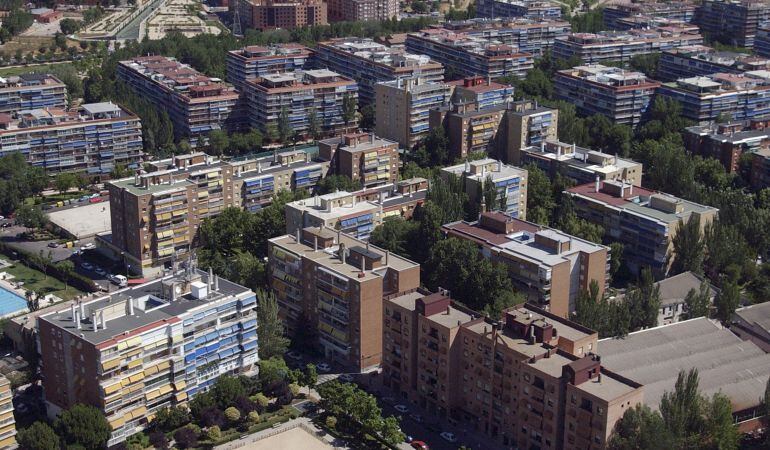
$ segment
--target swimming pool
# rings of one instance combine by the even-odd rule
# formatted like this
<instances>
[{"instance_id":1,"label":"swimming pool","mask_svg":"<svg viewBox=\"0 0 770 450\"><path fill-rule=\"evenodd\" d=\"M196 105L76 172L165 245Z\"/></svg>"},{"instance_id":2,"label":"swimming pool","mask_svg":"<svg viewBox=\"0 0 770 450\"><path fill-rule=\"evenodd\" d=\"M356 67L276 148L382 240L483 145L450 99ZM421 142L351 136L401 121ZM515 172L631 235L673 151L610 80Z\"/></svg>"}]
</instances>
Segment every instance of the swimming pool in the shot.
<instances>
[{"instance_id":1,"label":"swimming pool","mask_svg":"<svg viewBox=\"0 0 770 450\"><path fill-rule=\"evenodd\" d=\"M8 290L0 286L0 317L2 317L13 314L25 309L27 306L26 300L15 293Z\"/></svg>"}]
</instances>

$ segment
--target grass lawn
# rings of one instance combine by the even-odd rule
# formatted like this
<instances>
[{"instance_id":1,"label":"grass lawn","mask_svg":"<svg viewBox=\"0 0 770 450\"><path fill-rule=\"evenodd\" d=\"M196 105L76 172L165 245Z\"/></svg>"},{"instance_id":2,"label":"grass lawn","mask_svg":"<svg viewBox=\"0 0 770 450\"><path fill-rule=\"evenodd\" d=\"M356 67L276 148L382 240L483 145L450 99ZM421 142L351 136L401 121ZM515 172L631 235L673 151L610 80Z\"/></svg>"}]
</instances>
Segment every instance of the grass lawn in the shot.
<instances>
[{"instance_id":1,"label":"grass lawn","mask_svg":"<svg viewBox=\"0 0 770 450\"><path fill-rule=\"evenodd\" d=\"M20 281L24 283L24 288L35 292L42 295L53 294L65 300L69 300L84 293L69 285L65 290L65 284L51 275L46 278L45 274L35 269L33 269L19 262L14 262L13 266L3 269L6 272L15 276L14 281Z\"/></svg>"},{"instance_id":2,"label":"grass lawn","mask_svg":"<svg viewBox=\"0 0 770 450\"><path fill-rule=\"evenodd\" d=\"M0 76L6 77L28 73L32 71L40 71L49 70L52 66L64 64L72 64L69 62L61 62L63 63L55 64L48 63L46 64L33 64L26 66L16 67L0 68Z\"/></svg>"}]
</instances>

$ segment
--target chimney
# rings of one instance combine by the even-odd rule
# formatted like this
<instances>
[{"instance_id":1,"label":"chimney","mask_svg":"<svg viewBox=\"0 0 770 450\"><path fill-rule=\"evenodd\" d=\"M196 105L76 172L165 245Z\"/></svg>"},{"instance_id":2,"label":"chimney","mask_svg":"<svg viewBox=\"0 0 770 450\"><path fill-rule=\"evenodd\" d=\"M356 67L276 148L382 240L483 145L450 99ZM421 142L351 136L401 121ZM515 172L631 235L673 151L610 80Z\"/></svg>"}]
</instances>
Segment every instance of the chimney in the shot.
<instances>
[{"instance_id":1,"label":"chimney","mask_svg":"<svg viewBox=\"0 0 770 450\"><path fill-rule=\"evenodd\" d=\"M217 275L215 275L214 280L214 291L219 291L219 276Z\"/></svg>"},{"instance_id":2,"label":"chimney","mask_svg":"<svg viewBox=\"0 0 770 450\"><path fill-rule=\"evenodd\" d=\"M79 303L80 312L80 316L83 320L86 318L84 305L81 300Z\"/></svg>"},{"instance_id":3,"label":"chimney","mask_svg":"<svg viewBox=\"0 0 770 450\"><path fill-rule=\"evenodd\" d=\"M140 179L140 175L138 169L135 173L134 185L138 187L138 185L139 187L141 182Z\"/></svg>"},{"instance_id":4,"label":"chimney","mask_svg":"<svg viewBox=\"0 0 770 450\"><path fill-rule=\"evenodd\" d=\"M343 265L346 264L346 251L345 244L340 242L339 247L339 251L338 249L339 256Z\"/></svg>"},{"instance_id":5,"label":"chimney","mask_svg":"<svg viewBox=\"0 0 770 450\"><path fill-rule=\"evenodd\" d=\"M212 289L213 279L214 277L213 270L210 265L207 280L207 296L209 295Z\"/></svg>"},{"instance_id":6,"label":"chimney","mask_svg":"<svg viewBox=\"0 0 770 450\"><path fill-rule=\"evenodd\" d=\"M544 141L540 143L542 144L541 145L540 148L542 153L546 152L545 151L545 141Z\"/></svg>"},{"instance_id":7,"label":"chimney","mask_svg":"<svg viewBox=\"0 0 770 450\"><path fill-rule=\"evenodd\" d=\"M100 315L101 327L102 329L106 329L106 321L103 309L101 312L100 310Z\"/></svg>"},{"instance_id":8,"label":"chimney","mask_svg":"<svg viewBox=\"0 0 770 450\"><path fill-rule=\"evenodd\" d=\"M499 160L497 162L497 170L498 172L502 172L502 162L503 161Z\"/></svg>"},{"instance_id":9,"label":"chimney","mask_svg":"<svg viewBox=\"0 0 770 450\"><path fill-rule=\"evenodd\" d=\"M79 313L79 311L76 311L75 319L76 327L79 331L81 328L81 317Z\"/></svg>"},{"instance_id":10,"label":"chimney","mask_svg":"<svg viewBox=\"0 0 770 450\"><path fill-rule=\"evenodd\" d=\"M74 302L71 305L71 317L73 322L77 321L76 320L76 306Z\"/></svg>"},{"instance_id":11,"label":"chimney","mask_svg":"<svg viewBox=\"0 0 770 450\"><path fill-rule=\"evenodd\" d=\"M595 179L595 192L598 193L600 189L600 177L597 175Z\"/></svg>"},{"instance_id":12,"label":"chimney","mask_svg":"<svg viewBox=\"0 0 770 450\"><path fill-rule=\"evenodd\" d=\"M632 182L629 182L629 196L633 196L633 186Z\"/></svg>"},{"instance_id":13,"label":"chimney","mask_svg":"<svg viewBox=\"0 0 770 450\"><path fill-rule=\"evenodd\" d=\"M317 251L318 249L318 235L314 236L314 251Z\"/></svg>"},{"instance_id":14,"label":"chimney","mask_svg":"<svg viewBox=\"0 0 770 450\"><path fill-rule=\"evenodd\" d=\"M134 300L135 299L131 298L128 301L129 316L134 316L135 312L134 307Z\"/></svg>"},{"instance_id":15,"label":"chimney","mask_svg":"<svg viewBox=\"0 0 770 450\"><path fill-rule=\"evenodd\" d=\"M448 316L451 312L451 309L449 305L446 308L446 313Z\"/></svg>"},{"instance_id":16,"label":"chimney","mask_svg":"<svg viewBox=\"0 0 770 450\"><path fill-rule=\"evenodd\" d=\"M92 330L95 331L93 332L98 331L98 327L97 316L96 312L92 312L91 318L92 326Z\"/></svg>"},{"instance_id":17,"label":"chimney","mask_svg":"<svg viewBox=\"0 0 770 450\"><path fill-rule=\"evenodd\" d=\"M389 260L390 251L388 250L386 250L385 255L385 266L388 266Z\"/></svg>"},{"instance_id":18,"label":"chimney","mask_svg":"<svg viewBox=\"0 0 770 450\"><path fill-rule=\"evenodd\" d=\"M296 230L296 237L295 235L296 243L298 244L300 243L300 239L301 239L300 235L301 231L299 227Z\"/></svg>"}]
</instances>

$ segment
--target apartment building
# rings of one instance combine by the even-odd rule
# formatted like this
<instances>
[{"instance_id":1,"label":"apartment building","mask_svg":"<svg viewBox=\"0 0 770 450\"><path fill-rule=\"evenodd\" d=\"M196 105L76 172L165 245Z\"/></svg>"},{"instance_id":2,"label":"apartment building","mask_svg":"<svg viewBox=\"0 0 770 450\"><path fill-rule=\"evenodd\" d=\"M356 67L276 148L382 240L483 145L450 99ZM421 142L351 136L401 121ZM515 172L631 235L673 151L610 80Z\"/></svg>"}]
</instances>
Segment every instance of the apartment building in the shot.
<instances>
[{"instance_id":1,"label":"apartment building","mask_svg":"<svg viewBox=\"0 0 770 450\"><path fill-rule=\"evenodd\" d=\"M186 65L166 56L146 56L118 62L116 77L137 95L152 103L158 110L167 112L173 125L175 137L178 139L187 138L192 146L204 145L208 133L215 130L227 130L233 128L239 119L236 105L240 96L233 87L216 78L206 76Z\"/></svg>"},{"instance_id":2,"label":"apartment building","mask_svg":"<svg viewBox=\"0 0 770 450\"><path fill-rule=\"evenodd\" d=\"M443 225L442 230L447 236L468 240L478 245L483 256L491 261L504 264L517 292L521 293L528 301L557 315L566 318L575 311L575 302L580 292L589 289L592 280L598 283L601 297L609 281L609 248L544 226L511 217L501 212L482 212L475 222L459 221Z\"/></svg>"},{"instance_id":3,"label":"apartment building","mask_svg":"<svg viewBox=\"0 0 770 450\"><path fill-rule=\"evenodd\" d=\"M532 19L561 19L561 7L559 4L541 0L480 0L477 5L477 17L487 18L510 17L520 17Z\"/></svg>"},{"instance_id":4,"label":"apartment building","mask_svg":"<svg viewBox=\"0 0 770 450\"><path fill-rule=\"evenodd\" d=\"M757 31L755 36L753 49L756 54L761 57L770 57L770 23L766 24L762 24L758 25Z\"/></svg>"},{"instance_id":5,"label":"apartment building","mask_svg":"<svg viewBox=\"0 0 770 450\"><path fill-rule=\"evenodd\" d=\"M447 167L441 169L441 177L447 179L452 176L464 180L464 190L472 201L476 201L480 205L482 210L497 211L502 211L514 218L526 219L527 180L529 175L526 170L504 164L500 161L488 158L472 161L467 161L463 164ZM487 182L493 183L496 193L495 204L485 204L483 193Z\"/></svg>"},{"instance_id":6,"label":"apartment building","mask_svg":"<svg viewBox=\"0 0 770 450\"><path fill-rule=\"evenodd\" d=\"M444 77L444 66L425 55L407 52L404 48L396 47L389 47L366 38L342 38L319 43L316 52L316 61L322 66L355 80L359 87L359 100L362 105L369 105L375 102L375 87L376 83L410 78L418 74L425 80L431 82L442 82Z\"/></svg>"},{"instance_id":7,"label":"apartment building","mask_svg":"<svg viewBox=\"0 0 770 450\"><path fill-rule=\"evenodd\" d=\"M643 73L624 70L616 67L609 67L599 64L578 66L571 69L558 71L554 78L554 88L557 98L564 100L575 105L578 110L588 115L595 114L603 114L616 123L635 125L640 122L648 107L660 83L649 79Z\"/></svg>"},{"instance_id":8,"label":"apartment building","mask_svg":"<svg viewBox=\"0 0 770 450\"><path fill-rule=\"evenodd\" d=\"M398 150L398 143L377 137L374 133L359 133L339 136L319 141L319 155L326 160L330 161L330 170L333 174L344 175L354 181L360 182L362 187L366 188L398 182L399 155Z\"/></svg>"},{"instance_id":9,"label":"apartment building","mask_svg":"<svg viewBox=\"0 0 770 450\"><path fill-rule=\"evenodd\" d=\"M98 408L113 428L107 446L112 446L145 429L161 408L185 404L198 393L208 390L220 375L251 373L258 360L256 297L254 291L195 268L193 261L188 261L187 268L144 284L120 290L93 300L86 300L38 317L39 346L44 395L49 415L53 416L79 403Z\"/></svg>"},{"instance_id":10,"label":"apartment building","mask_svg":"<svg viewBox=\"0 0 770 450\"><path fill-rule=\"evenodd\" d=\"M566 36L571 32L571 25L566 21L558 19L520 18L512 17L484 18L480 17L461 21L447 21L439 27L472 36L484 38L489 41L497 41L517 48L522 52L530 53L537 57L542 56L543 52L551 48L556 38Z\"/></svg>"},{"instance_id":11,"label":"apartment building","mask_svg":"<svg viewBox=\"0 0 770 450\"><path fill-rule=\"evenodd\" d=\"M305 69L313 55L313 50L296 43L280 43L266 46L249 46L228 52L226 62L227 81L233 84L239 91L244 92L246 85L246 80L251 80L265 75L295 71Z\"/></svg>"},{"instance_id":12,"label":"apartment building","mask_svg":"<svg viewBox=\"0 0 770 450\"><path fill-rule=\"evenodd\" d=\"M494 79L509 76L524 78L527 71L534 67L534 58L532 54L524 52L511 45L477 36L449 30L431 28L407 35L405 46L409 51L419 54L426 55L442 64L456 75L465 77L480 76Z\"/></svg>"},{"instance_id":13,"label":"apartment building","mask_svg":"<svg viewBox=\"0 0 770 450\"><path fill-rule=\"evenodd\" d=\"M139 167L143 154L141 119L117 105L105 102L80 105L78 110L68 111L56 108L19 110L13 119L7 114L0 114L0 156L18 152L24 156L29 164L43 168L49 174L68 172L77 172L92 178L106 178L118 164L131 169Z\"/></svg>"},{"instance_id":14,"label":"apartment building","mask_svg":"<svg viewBox=\"0 0 770 450\"><path fill-rule=\"evenodd\" d=\"M495 82L488 78L480 76L475 76L447 82L453 90L451 99L453 103L474 104L477 109L484 109L507 104L513 102L514 98L514 90L513 86L508 85Z\"/></svg>"},{"instance_id":15,"label":"apartment building","mask_svg":"<svg viewBox=\"0 0 770 450\"><path fill-rule=\"evenodd\" d=\"M682 106L682 116L695 122L704 123L727 117L731 120L742 120L758 118L770 114L770 71L750 71L743 74L729 74L723 73L679 79L675 82L665 83L659 87L657 94L678 101Z\"/></svg>"},{"instance_id":16,"label":"apartment building","mask_svg":"<svg viewBox=\"0 0 770 450\"><path fill-rule=\"evenodd\" d=\"M696 8L695 4L687 1L655 2L640 2L620 3L610 4L605 6L603 10L603 20L606 28L616 30L623 29L622 20L631 17L638 16L642 16L671 19L683 22L693 22L695 18Z\"/></svg>"},{"instance_id":17,"label":"apartment building","mask_svg":"<svg viewBox=\"0 0 770 450\"><path fill-rule=\"evenodd\" d=\"M616 29L621 31L635 29L658 29L662 30L669 29L675 29L681 32L694 33L698 33L700 30L697 25L679 20L675 19L665 18L646 15L635 15L616 20Z\"/></svg>"},{"instance_id":18,"label":"apartment building","mask_svg":"<svg viewBox=\"0 0 770 450\"><path fill-rule=\"evenodd\" d=\"M739 163L741 156L745 153L753 153L770 148L770 132L767 128L770 123L770 119L761 117L755 120L734 121L720 124L712 123L685 128L682 133L685 147L689 152L706 157L712 157L720 161L729 173L737 173L739 169Z\"/></svg>"},{"instance_id":19,"label":"apartment building","mask_svg":"<svg viewBox=\"0 0 770 450\"><path fill-rule=\"evenodd\" d=\"M642 402L642 385L602 368L600 356L596 355L597 333L530 304L506 310L500 320L487 318L452 301L448 294L418 291L387 298L383 309L383 385L397 397L409 400L436 415L461 421L470 432L486 435L495 445L517 448L566 449L604 449L616 423L627 410Z\"/></svg>"},{"instance_id":20,"label":"apartment building","mask_svg":"<svg viewBox=\"0 0 770 450\"><path fill-rule=\"evenodd\" d=\"M556 140L546 140L538 146L532 146L522 149L520 153L521 166L534 164L546 173L552 179L558 174L578 184L590 183L596 179L605 180L624 181L636 186L642 186L643 165L635 161L608 154L600 151L579 147Z\"/></svg>"},{"instance_id":21,"label":"apartment building","mask_svg":"<svg viewBox=\"0 0 770 450\"><path fill-rule=\"evenodd\" d=\"M670 26L654 29L633 29L625 31L603 31L596 33L573 33L566 37L557 38L554 43L553 50L553 57L561 59L579 58L582 64L593 64L608 61L619 61L627 64L634 56L656 53L683 46L698 45L703 44L703 38L697 31L688 26Z\"/></svg>"},{"instance_id":22,"label":"apartment building","mask_svg":"<svg viewBox=\"0 0 770 450\"><path fill-rule=\"evenodd\" d=\"M672 241L677 231L680 221L686 223L692 218L698 218L702 230L717 216L718 209L678 198L668 194L653 191L621 181L604 181L598 180L593 183L576 186L564 191L572 198L575 210L578 216L604 228L606 240L624 244L624 259L632 272L637 272L643 267L648 266L657 277L663 278L667 273L672 259L673 249Z\"/></svg>"},{"instance_id":23,"label":"apartment building","mask_svg":"<svg viewBox=\"0 0 770 450\"><path fill-rule=\"evenodd\" d=\"M354 238L367 241L372 231L388 217L397 216L407 219L411 218L416 207L424 203L427 193L427 181L423 179L415 179L353 192L341 191L287 203L285 209L287 234L294 234L299 230L309 227L323 227L334 230L338 230Z\"/></svg>"},{"instance_id":24,"label":"apartment building","mask_svg":"<svg viewBox=\"0 0 770 450\"><path fill-rule=\"evenodd\" d=\"M302 189L312 193L321 179L325 177L329 169L329 161L319 156L316 147L307 147L281 151L276 150L270 154L263 154L230 159L227 163L232 166L233 180L233 193L237 200L236 205L250 212L255 212L272 204L273 197L281 191L288 191L295 192Z\"/></svg>"},{"instance_id":25,"label":"apartment building","mask_svg":"<svg viewBox=\"0 0 770 450\"><path fill-rule=\"evenodd\" d=\"M13 448L16 444L15 438L16 432L13 401L13 393L11 389L11 382L4 376L0 374L0 448Z\"/></svg>"},{"instance_id":26,"label":"apartment building","mask_svg":"<svg viewBox=\"0 0 770 450\"><path fill-rule=\"evenodd\" d=\"M497 155L505 143L505 130L500 128L506 113L506 105L494 106L481 109L477 109L477 103L454 103L430 111L430 128L443 127L448 140L447 151L453 158L465 158L471 154L484 153L490 155Z\"/></svg>"},{"instance_id":27,"label":"apartment building","mask_svg":"<svg viewBox=\"0 0 770 450\"><path fill-rule=\"evenodd\" d=\"M279 313L284 322L287 333L293 335L301 327L317 336L316 346L322 351L326 358L358 371L379 365L382 355L382 326L383 300L385 296L412 291L420 286L420 265L337 231L322 227L299 230L294 234L268 240L268 279L279 303Z\"/></svg>"},{"instance_id":28,"label":"apartment building","mask_svg":"<svg viewBox=\"0 0 770 450\"><path fill-rule=\"evenodd\" d=\"M504 162L509 164L521 166L520 155L520 150L526 147L540 145L544 140L557 140L558 132L558 109L541 106L537 101L521 100L510 105L506 115L507 140L504 152L500 152Z\"/></svg>"},{"instance_id":29,"label":"apartment building","mask_svg":"<svg viewBox=\"0 0 770 450\"><path fill-rule=\"evenodd\" d=\"M656 79L663 81L675 81L682 78L711 75L717 73L739 74L747 71L764 70L770 69L770 59L739 53L724 51L718 51L711 47L699 45L695 45L668 50L661 53L656 75Z\"/></svg>"},{"instance_id":30,"label":"apartment building","mask_svg":"<svg viewBox=\"0 0 770 450\"><path fill-rule=\"evenodd\" d=\"M291 131L305 137L310 133L311 121L313 114L322 135L333 135L356 125L355 121L347 124L343 117L343 104L347 98L357 99L358 88L355 81L330 70L318 69L266 75L246 82L246 89L249 124L264 133L279 129L279 118L284 111L287 115Z\"/></svg>"},{"instance_id":31,"label":"apartment building","mask_svg":"<svg viewBox=\"0 0 770 450\"><path fill-rule=\"evenodd\" d=\"M271 29L291 29L309 26L327 24L327 4L320 0L236 0L234 8L239 8L239 13L243 26L260 30Z\"/></svg>"},{"instance_id":32,"label":"apartment building","mask_svg":"<svg viewBox=\"0 0 770 450\"><path fill-rule=\"evenodd\" d=\"M695 20L703 32L707 33L715 38L732 45L749 48L753 47L758 25L770 19L770 5L758 0L704 0L697 9Z\"/></svg>"},{"instance_id":33,"label":"apartment building","mask_svg":"<svg viewBox=\"0 0 770 450\"><path fill-rule=\"evenodd\" d=\"M0 113L12 114L21 110L52 108L67 108L67 90L65 84L52 74L37 74L29 73L7 77L0 77Z\"/></svg>"},{"instance_id":34,"label":"apartment building","mask_svg":"<svg viewBox=\"0 0 770 450\"><path fill-rule=\"evenodd\" d=\"M330 22L341 21L381 21L390 20L398 16L399 8L399 2L396 0L331 0L327 2L328 12L328 18Z\"/></svg>"},{"instance_id":35,"label":"apartment building","mask_svg":"<svg viewBox=\"0 0 770 450\"><path fill-rule=\"evenodd\" d=\"M429 111L449 102L451 95L451 86L442 82L433 82L418 75L413 77L386 82L380 82L375 85L375 108L377 120L375 130L377 136L398 142L399 146L408 150L413 148L429 133Z\"/></svg>"}]
</instances>

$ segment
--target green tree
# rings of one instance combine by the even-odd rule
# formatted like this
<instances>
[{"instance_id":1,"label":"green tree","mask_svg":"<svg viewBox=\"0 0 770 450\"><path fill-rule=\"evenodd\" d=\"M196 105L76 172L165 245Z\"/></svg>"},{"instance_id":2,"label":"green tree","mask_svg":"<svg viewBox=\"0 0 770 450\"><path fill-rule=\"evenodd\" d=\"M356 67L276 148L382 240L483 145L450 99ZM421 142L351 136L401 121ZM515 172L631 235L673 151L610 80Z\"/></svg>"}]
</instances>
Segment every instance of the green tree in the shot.
<instances>
[{"instance_id":1,"label":"green tree","mask_svg":"<svg viewBox=\"0 0 770 450\"><path fill-rule=\"evenodd\" d=\"M700 317L709 317L711 301L711 291L710 284L706 280L702 281L698 290L692 289L691 288L685 298L685 305L686 317L689 319Z\"/></svg>"},{"instance_id":2,"label":"green tree","mask_svg":"<svg viewBox=\"0 0 770 450\"><path fill-rule=\"evenodd\" d=\"M692 446L697 444L700 440L700 436L705 427L703 414L704 410L703 400L698 392L699 380L697 369L692 369L688 372L680 371L673 392L665 392L660 403L660 411L666 427L672 434L677 442L676 448L697 448Z\"/></svg>"},{"instance_id":3,"label":"green tree","mask_svg":"<svg viewBox=\"0 0 770 450\"><path fill-rule=\"evenodd\" d=\"M707 432L709 448L720 449L737 449L740 441L740 433L733 419L733 410L730 398L720 392L714 394L710 400L706 402L706 407L704 412L706 420L705 428Z\"/></svg>"},{"instance_id":4,"label":"green tree","mask_svg":"<svg viewBox=\"0 0 770 450\"><path fill-rule=\"evenodd\" d=\"M112 429L109 423L101 411L91 406L77 404L72 407L62 412L55 422L55 428L58 434L66 444L70 445L77 444L88 450L99 450L106 447L107 442L110 437Z\"/></svg>"},{"instance_id":5,"label":"green tree","mask_svg":"<svg viewBox=\"0 0 770 450\"><path fill-rule=\"evenodd\" d=\"M60 26L61 30L65 35L69 35L74 33L78 31L82 25L82 22L76 20L71 18L65 18L60 21Z\"/></svg>"},{"instance_id":6,"label":"green tree","mask_svg":"<svg viewBox=\"0 0 770 450\"><path fill-rule=\"evenodd\" d=\"M125 178L130 176L132 171L122 164L116 164L110 174L110 178L114 179L118 179Z\"/></svg>"},{"instance_id":7,"label":"green tree","mask_svg":"<svg viewBox=\"0 0 770 450\"><path fill-rule=\"evenodd\" d=\"M229 422L233 423L239 421L241 416L240 413L237 408L233 407L229 407L224 410L224 412L225 416Z\"/></svg>"},{"instance_id":8,"label":"green tree","mask_svg":"<svg viewBox=\"0 0 770 450\"><path fill-rule=\"evenodd\" d=\"M626 295L626 301L629 306L631 318L630 330L635 330L657 326L657 318L661 303L660 288L655 283L652 273L648 267L642 269L640 278L635 286L630 286Z\"/></svg>"},{"instance_id":9,"label":"green tree","mask_svg":"<svg viewBox=\"0 0 770 450\"><path fill-rule=\"evenodd\" d=\"M374 105L370 104L371 105L366 105L361 108L360 113L359 128L365 130L369 130L374 128L376 123L375 122L376 118L375 109Z\"/></svg>"},{"instance_id":10,"label":"green tree","mask_svg":"<svg viewBox=\"0 0 770 450\"><path fill-rule=\"evenodd\" d=\"M206 433L208 438L213 441L218 441L221 437L221 430L219 426L215 425L210 427L209 428Z\"/></svg>"},{"instance_id":11,"label":"green tree","mask_svg":"<svg viewBox=\"0 0 770 450\"><path fill-rule=\"evenodd\" d=\"M173 407L165 407L158 410L155 417L152 422L153 427L165 432L169 432L174 430L191 422L190 414L187 408L182 406L175 406Z\"/></svg>"},{"instance_id":12,"label":"green tree","mask_svg":"<svg viewBox=\"0 0 770 450\"><path fill-rule=\"evenodd\" d=\"M287 107L283 107L278 115L277 124L278 137L279 137L281 144L286 145L290 142L290 138L293 132L293 129L290 120L289 111Z\"/></svg>"},{"instance_id":13,"label":"green tree","mask_svg":"<svg viewBox=\"0 0 770 450\"><path fill-rule=\"evenodd\" d=\"M61 275L65 284L65 292L67 291L69 283L70 278L75 269L73 262L68 260L57 262L55 266L57 270Z\"/></svg>"},{"instance_id":14,"label":"green tree","mask_svg":"<svg viewBox=\"0 0 770 450\"><path fill-rule=\"evenodd\" d=\"M329 175L318 182L316 189L318 194L325 194L337 191L343 191L352 192L360 190L362 187L360 181L356 180L355 181L346 175L336 174L334 175Z\"/></svg>"},{"instance_id":15,"label":"green tree","mask_svg":"<svg viewBox=\"0 0 770 450\"><path fill-rule=\"evenodd\" d=\"M357 106L357 97L346 92L343 96L342 109L342 117L346 127L347 128L351 122L355 121Z\"/></svg>"},{"instance_id":16,"label":"green tree","mask_svg":"<svg viewBox=\"0 0 770 450\"><path fill-rule=\"evenodd\" d=\"M412 157L421 167L441 167L447 165L450 161L450 156L448 152L449 141L443 126L431 128L427 135L418 146Z\"/></svg>"},{"instance_id":17,"label":"green tree","mask_svg":"<svg viewBox=\"0 0 770 450\"><path fill-rule=\"evenodd\" d=\"M309 387L314 387L318 381L318 375L317 370L315 365L309 362L306 366L302 378L301 376L302 385Z\"/></svg>"},{"instance_id":18,"label":"green tree","mask_svg":"<svg viewBox=\"0 0 770 450\"><path fill-rule=\"evenodd\" d=\"M25 227L34 230L44 227L48 221L46 216L39 207L37 207L27 204L23 204L16 212L16 221Z\"/></svg>"},{"instance_id":19,"label":"green tree","mask_svg":"<svg viewBox=\"0 0 770 450\"><path fill-rule=\"evenodd\" d=\"M238 398L245 397L246 391L239 378L225 375L217 378L212 390L215 399L220 408L223 409L233 406Z\"/></svg>"},{"instance_id":20,"label":"green tree","mask_svg":"<svg viewBox=\"0 0 770 450\"><path fill-rule=\"evenodd\" d=\"M275 356L281 356L288 348L290 341L283 334L283 324L278 315L278 305L274 293L259 289L257 292L257 304L258 324L257 329L258 333L260 358L264 359L268 359Z\"/></svg>"},{"instance_id":21,"label":"green tree","mask_svg":"<svg viewBox=\"0 0 770 450\"><path fill-rule=\"evenodd\" d=\"M705 253L705 244L701 232L700 221L699 217L692 214L686 224L681 218L678 223L677 231L672 240L673 249L672 262L670 272L671 275L676 275L688 271L698 274L703 274L703 265Z\"/></svg>"},{"instance_id":22,"label":"green tree","mask_svg":"<svg viewBox=\"0 0 770 450\"><path fill-rule=\"evenodd\" d=\"M369 242L374 245L409 259L414 259L413 253L415 249L415 246L419 246L416 235L420 224L416 221L412 220L408 221L398 216L396 217L388 217L371 232Z\"/></svg>"},{"instance_id":23,"label":"green tree","mask_svg":"<svg viewBox=\"0 0 770 450\"><path fill-rule=\"evenodd\" d=\"M58 191L63 194L70 189L76 186L76 177L74 174L65 172L60 174L56 176L54 183Z\"/></svg>"},{"instance_id":24,"label":"green tree","mask_svg":"<svg viewBox=\"0 0 770 450\"><path fill-rule=\"evenodd\" d=\"M314 141L320 138L321 133L321 129L322 125L314 108L307 115L308 128L308 132Z\"/></svg>"},{"instance_id":25,"label":"green tree","mask_svg":"<svg viewBox=\"0 0 770 450\"><path fill-rule=\"evenodd\" d=\"M337 420L335 416L331 415L330 415L326 417L325 422L326 427L331 429L335 429L337 424Z\"/></svg>"},{"instance_id":26,"label":"green tree","mask_svg":"<svg viewBox=\"0 0 770 450\"><path fill-rule=\"evenodd\" d=\"M619 271L623 263L624 247L622 243L616 242L612 242L610 245L610 254L611 258L610 267L610 275L613 279Z\"/></svg>"},{"instance_id":27,"label":"green tree","mask_svg":"<svg viewBox=\"0 0 770 450\"><path fill-rule=\"evenodd\" d=\"M722 284L721 289L714 299L714 303L716 308L716 318L726 323L730 321L732 316L740 302L740 287L733 281L728 281Z\"/></svg>"},{"instance_id":28,"label":"green tree","mask_svg":"<svg viewBox=\"0 0 770 450\"><path fill-rule=\"evenodd\" d=\"M222 157L228 149L230 144L228 135L225 131L221 130L213 130L208 136L208 140L209 146L213 153L218 155Z\"/></svg>"},{"instance_id":29,"label":"green tree","mask_svg":"<svg viewBox=\"0 0 770 450\"><path fill-rule=\"evenodd\" d=\"M35 422L26 429L20 429L16 437L17 442L20 448L26 450L59 450L60 447L59 438L53 429L49 425L44 422Z\"/></svg>"},{"instance_id":30,"label":"green tree","mask_svg":"<svg viewBox=\"0 0 770 450\"><path fill-rule=\"evenodd\" d=\"M541 169L531 162L525 168L528 172L527 201L527 219L533 222L543 225L548 225L552 214L556 204L551 194L552 190L550 179Z\"/></svg>"},{"instance_id":31,"label":"green tree","mask_svg":"<svg viewBox=\"0 0 770 450\"><path fill-rule=\"evenodd\" d=\"M608 450L667 450L672 448L672 438L663 421L662 417L647 406L642 404L638 404L634 407L626 410L622 417L616 424L608 444Z\"/></svg>"},{"instance_id":32,"label":"green tree","mask_svg":"<svg viewBox=\"0 0 770 450\"><path fill-rule=\"evenodd\" d=\"M381 437L391 446L395 447L404 442L406 435L401 431L399 422L394 416L389 416L383 420L382 426L380 432Z\"/></svg>"}]
</instances>

